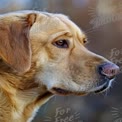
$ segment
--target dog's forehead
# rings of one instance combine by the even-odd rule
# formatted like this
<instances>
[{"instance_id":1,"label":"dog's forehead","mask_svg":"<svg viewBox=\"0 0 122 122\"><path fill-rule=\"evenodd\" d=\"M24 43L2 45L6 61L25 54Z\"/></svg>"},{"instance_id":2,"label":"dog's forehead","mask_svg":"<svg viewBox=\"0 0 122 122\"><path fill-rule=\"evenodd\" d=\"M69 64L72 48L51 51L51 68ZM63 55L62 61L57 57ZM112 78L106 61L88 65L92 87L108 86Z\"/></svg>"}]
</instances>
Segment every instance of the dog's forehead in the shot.
<instances>
[{"instance_id":1,"label":"dog's forehead","mask_svg":"<svg viewBox=\"0 0 122 122\"><path fill-rule=\"evenodd\" d=\"M78 36L80 36L84 38L85 36L85 35L81 29L72 21L66 16L61 14L57 14L56 16L66 25L64 26L68 26L67 27L72 34Z\"/></svg>"},{"instance_id":2,"label":"dog's forehead","mask_svg":"<svg viewBox=\"0 0 122 122\"><path fill-rule=\"evenodd\" d=\"M64 31L62 30L68 30L67 26L61 21L62 20L57 17L53 15L48 16L46 15L42 15L44 16L40 15L39 19L37 20L38 28L39 26L41 30L46 32L47 30L49 34L50 30L51 32L56 31L57 32L58 31L62 31L60 30Z\"/></svg>"},{"instance_id":3,"label":"dog's forehead","mask_svg":"<svg viewBox=\"0 0 122 122\"><path fill-rule=\"evenodd\" d=\"M81 29L73 22L66 16L62 14L57 14L43 13L43 17L41 18L40 16L40 19L39 24L41 29L46 32L47 31L49 33L55 33L56 31L56 34L59 30L59 32L62 31L66 31L70 32L72 36L78 36L84 38L85 36L85 35ZM41 25L40 23L41 21Z\"/></svg>"}]
</instances>

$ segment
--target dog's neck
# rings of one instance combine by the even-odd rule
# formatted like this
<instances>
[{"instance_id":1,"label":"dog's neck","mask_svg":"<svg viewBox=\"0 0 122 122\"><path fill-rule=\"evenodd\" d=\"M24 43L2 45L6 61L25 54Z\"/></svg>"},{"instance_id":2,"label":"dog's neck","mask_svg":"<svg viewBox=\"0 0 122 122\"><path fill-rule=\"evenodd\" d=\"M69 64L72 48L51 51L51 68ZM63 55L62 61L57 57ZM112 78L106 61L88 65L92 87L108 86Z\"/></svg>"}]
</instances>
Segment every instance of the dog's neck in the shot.
<instances>
[{"instance_id":1,"label":"dog's neck","mask_svg":"<svg viewBox=\"0 0 122 122\"><path fill-rule=\"evenodd\" d=\"M50 99L53 95L52 93L48 92L45 86L41 85L40 85L33 80L35 80L34 77L35 72L31 71L30 71L22 76L9 72L9 70L4 70L8 72L3 72L3 71L5 67L0 69L0 80L1 78L0 85L0 91L3 95L4 102L9 100L10 105L10 109L11 113L13 110L14 109L16 109L17 110L13 113L12 113L13 117L12 116L12 121L14 122L19 119L23 122L23 120L20 119L24 117L24 122L28 120L29 118L33 117L33 113L35 109L37 109ZM20 115L18 116L14 116L18 114L18 113L20 113ZM11 106L14 106L13 109L12 109L11 110ZM14 117L15 119L15 121L13 119Z\"/></svg>"},{"instance_id":2,"label":"dog's neck","mask_svg":"<svg viewBox=\"0 0 122 122\"><path fill-rule=\"evenodd\" d=\"M22 106L20 107L24 109L29 105L31 105L32 108L30 109L34 109L33 108L31 104L35 104L34 103L38 104L38 100L40 102L38 106L40 106L44 104L52 95L52 93L48 92L45 86L44 85L40 85L36 82L34 78L36 73L36 71L34 67L34 65L32 65L32 69L26 73L22 75L16 74L8 67L3 64L3 62L1 62L0 65L0 80L1 78L0 85L0 90L1 90L6 93L7 93L7 97L9 98L11 102L15 101L14 103L10 103L14 106ZM14 104L16 103L17 105ZM20 109L19 107L18 109Z\"/></svg>"}]
</instances>

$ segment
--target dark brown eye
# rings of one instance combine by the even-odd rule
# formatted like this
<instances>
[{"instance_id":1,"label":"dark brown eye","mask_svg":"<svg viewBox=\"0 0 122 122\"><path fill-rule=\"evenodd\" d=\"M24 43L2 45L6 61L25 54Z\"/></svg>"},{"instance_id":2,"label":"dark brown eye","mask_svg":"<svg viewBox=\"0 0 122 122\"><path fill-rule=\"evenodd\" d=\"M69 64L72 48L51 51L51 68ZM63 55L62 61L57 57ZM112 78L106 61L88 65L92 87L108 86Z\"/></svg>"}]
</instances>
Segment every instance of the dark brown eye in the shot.
<instances>
[{"instance_id":1,"label":"dark brown eye","mask_svg":"<svg viewBox=\"0 0 122 122\"><path fill-rule=\"evenodd\" d=\"M84 45L85 44L88 42L86 38L84 38L83 41Z\"/></svg>"},{"instance_id":2,"label":"dark brown eye","mask_svg":"<svg viewBox=\"0 0 122 122\"><path fill-rule=\"evenodd\" d=\"M69 41L65 39L61 39L61 40L56 41L52 43L54 45L58 47L59 48L68 48L69 46Z\"/></svg>"}]
</instances>

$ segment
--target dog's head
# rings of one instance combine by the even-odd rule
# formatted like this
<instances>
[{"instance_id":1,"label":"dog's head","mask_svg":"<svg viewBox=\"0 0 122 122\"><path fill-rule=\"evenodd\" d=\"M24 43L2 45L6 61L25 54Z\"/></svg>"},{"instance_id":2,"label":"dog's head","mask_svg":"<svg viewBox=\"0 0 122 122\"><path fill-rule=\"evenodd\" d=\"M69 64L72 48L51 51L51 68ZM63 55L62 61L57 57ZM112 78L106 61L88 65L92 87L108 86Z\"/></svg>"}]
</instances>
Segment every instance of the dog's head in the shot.
<instances>
[{"instance_id":1,"label":"dog's head","mask_svg":"<svg viewBox=\"0 0 122 122\"><path fill-rule=\"evenodd\" d=\"M27 71L32 70L31 65L33 63L35 63L35 74L33 77L35 78L35 82L39 83L40 85L44 85L50 92L63 95L72 94L82 95L91 92L99 92L104 90L110 87L111 83L119 71L119 67L109 61L101 56L98 55L91 52L85 48L85 43L88 41L85 35L80 28L65 16L60 14L54 14L34 12L34 13L24 12L20 14L6 15L8 18L7 20L4 16L1 20L0 27L0 56L3 61L11 68L18 72L22 73L26 73ZM12 20L9 20L11 16Z\"/></svg>"}]
</instances>

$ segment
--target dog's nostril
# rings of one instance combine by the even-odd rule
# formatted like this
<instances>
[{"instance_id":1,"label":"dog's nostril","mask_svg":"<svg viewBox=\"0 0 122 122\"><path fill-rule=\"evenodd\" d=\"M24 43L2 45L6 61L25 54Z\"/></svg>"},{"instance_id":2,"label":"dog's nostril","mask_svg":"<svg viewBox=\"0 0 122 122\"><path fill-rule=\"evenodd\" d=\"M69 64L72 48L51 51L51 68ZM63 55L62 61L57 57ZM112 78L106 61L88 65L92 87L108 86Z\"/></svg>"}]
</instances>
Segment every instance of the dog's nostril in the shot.
<instances>
[{"instance_id":1,"label":"dog's nostril","mask_svg":"<svg viewBox=\"0 0 122 122\"><path fill-rule=\"evenodd\" d=\"M109 78L112 78L118 74L120 70L118 66L116 64L112 63L105 63L101 65L98 67L98 69L100 74L105 76Z\"/></svg>"}]
</instances>

